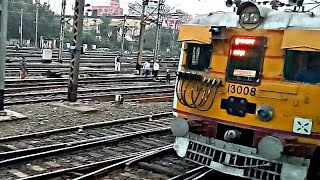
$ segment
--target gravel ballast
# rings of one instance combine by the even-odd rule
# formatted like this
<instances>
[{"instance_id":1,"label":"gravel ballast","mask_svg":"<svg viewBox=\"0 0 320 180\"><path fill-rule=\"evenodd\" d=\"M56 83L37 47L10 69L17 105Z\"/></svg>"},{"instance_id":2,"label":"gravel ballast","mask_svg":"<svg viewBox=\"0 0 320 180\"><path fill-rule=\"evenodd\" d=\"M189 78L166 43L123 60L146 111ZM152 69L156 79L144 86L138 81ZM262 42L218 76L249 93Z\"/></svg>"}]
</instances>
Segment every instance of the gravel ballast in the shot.
<instances>
[{"instance_id":1,"label":"gravel ballast","mask_svg":"<svg viewBox=\"0 0 320 180\"><path fill-rule=\"evenodd\" d=\"M55 106L48 103L43 103L24 105L16 105L5 108L11 110L27 115L29 119L23 120L17 120L9 122L0 122L1 128L0 137L3 137L21 134L67 127L85 124L105 121L125 118L132 117L155 114L156 113L167 112L172 110L172 102L139 103L127 102L120 106L121 107L116 107L113 103L105 102L79 101L80 105L92 107L98 109L98 111L85 114L73 110Z\"/></svg>"}]
</instances>

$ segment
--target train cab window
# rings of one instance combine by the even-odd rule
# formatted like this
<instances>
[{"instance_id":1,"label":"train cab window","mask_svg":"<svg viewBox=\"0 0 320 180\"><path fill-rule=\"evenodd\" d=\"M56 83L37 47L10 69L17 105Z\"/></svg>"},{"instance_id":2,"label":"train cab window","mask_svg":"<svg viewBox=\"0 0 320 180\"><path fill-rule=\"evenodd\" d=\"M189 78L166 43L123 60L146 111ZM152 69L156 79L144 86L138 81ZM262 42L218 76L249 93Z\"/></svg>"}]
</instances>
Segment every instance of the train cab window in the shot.
<instances>
[{"instance_id":1,"label":"train cab window","mask_svg":"<svg viewBox=\"0 0 320 180\"><path fill-rule=\"evenodd\" d=\"M320 82L320 52L306 51L287 50L286 53L284 69L284 80L291 81L306 83L315 84L319 84Z\"/></svg>"},{"instance_id":2,"label":"train cab window","mask_svg":"<svg viewBox=\"0 0 320 180\"><path fill-rule=\"evenodd\" d=\"M265 56L266 38L262 37L235 37L232 41L228 62L227 69L227 80L230 82L246 83L255 84L259 83L262 71L262 67L264 56Z\"/></svg>"},{"instance_id":3,"label":"train cab window","mask_svg":"<svg viewBox=\"0 0 320 180\"><path fill-rule=\"evenodd\" d=\"M186 51L187 53L187 63L186 61L187 68L191 70L202 71L209 68L210 64L211 54L211 45L203 44L190 44L192 43L188 44Z\"/></svg>"}]
</instances>

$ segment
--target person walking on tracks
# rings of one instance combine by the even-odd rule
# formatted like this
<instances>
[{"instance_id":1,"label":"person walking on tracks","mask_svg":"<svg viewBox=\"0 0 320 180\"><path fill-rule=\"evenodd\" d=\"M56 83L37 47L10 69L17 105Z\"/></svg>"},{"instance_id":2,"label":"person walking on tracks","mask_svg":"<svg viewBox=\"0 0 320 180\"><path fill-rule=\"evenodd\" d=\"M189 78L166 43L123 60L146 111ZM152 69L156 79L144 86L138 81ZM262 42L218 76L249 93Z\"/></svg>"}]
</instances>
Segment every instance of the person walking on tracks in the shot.
<instances>
[{"instance_id":1,"label":"person walking on tracks","mask_svg":"<svg viewBox=\"0 0 320 180\"><path fill-rule=\"evenodd\" d=\"M118 72L120 72L121 64L120 55L118 54L115 58L115 70L116 74Z\"/></svg>"},{"instance_id":2,"label":"person walking on tracks","mask_svg":"<svg viewBox=\"0 0 320 180\"><path fill-rule=\"evenodd\" d=\"M158 75L160 66L158 62L154 62L153 67L153 74L154 80L156 80Z\"/></svg>"},{"instance_id":3,"label":"person walking on tracks","mask_svg":"<svg viewBox=\"0 0 320 180\"><path fill-rule=\"evenodd\" d=\"M149 74L150 70L150 64L148 60L146 60L143 66L143 72L146 79Z\"/></svg>"},{"instance_id":4,"label":"person walking on tracks","mask_svg":"<svg viewBox=\"0 0 320 180\"><path fill-rule=\"evenodd\" d=\"M21 79L25 79L27 77L28 73L28 71L25 57L22 57L22 61L20 63L20 77Z\"/></svg>"},{"instance_id":5,"label":"person walking on tracks","mask_svg":"<svg viewBox=\"0 0 320 180\"><path fill-rule=\"evenodd\" d=\"M20 50L20 46L18 42L15 46L15 50L17 54Z\"/></svg>"},{"instance_id":6,"label":"person walking on tracks","mask_svg":"<svg viewBox=\"0 0 320 180\"><path fill-rule=\"evenodd\" d=\"M170 83L171 77L169 69L167 69L166 76L166 82L169 83Z\"/></svg>"}]
</instances>

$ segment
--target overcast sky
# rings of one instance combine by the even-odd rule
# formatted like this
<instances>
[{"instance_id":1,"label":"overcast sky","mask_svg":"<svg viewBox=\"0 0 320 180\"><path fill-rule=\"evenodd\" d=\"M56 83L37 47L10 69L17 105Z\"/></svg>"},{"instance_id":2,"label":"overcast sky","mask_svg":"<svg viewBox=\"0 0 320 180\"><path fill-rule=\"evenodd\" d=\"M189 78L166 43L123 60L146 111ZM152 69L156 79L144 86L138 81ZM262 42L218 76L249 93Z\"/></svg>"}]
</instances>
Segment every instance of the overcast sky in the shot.
<instances>
[{"instance_id":1,"label":"overcast sky","mask_svg":"<svg viewBox=\"0 0 320 180\"><path fill-rule=\"evenodd\" d=\"M177 9L181 9L184 11L194 15L199 14L206 14L211 12L220 11L232 11L232 8L227 8L225 5L225 0L165 0L165 4L175 8ZM61 10L61 4L62 0L40 0L42 4L44 2L49 2L51 5L51 9L57 13L60 14ZM85 0L86 4L90 4L94 6L99 5L103 6L108 5L110 4L111 0ZM128 13L128 5L129 3L133 3L136 1L140 3L143 1L141 0L120 0L121 7L124 9L124 13ZM66 11L68 15L73 15L72 5L73 6L75 2L75 0L67 0L67 7ZM288 0L280 0L281 2L288 3ZM312 0L306 0L303 2L307 3L308 2L312 2ZM318 8L316 12L318 13L320 12L320 8ZM264 1L262 0L256 0L259 1ZM312 7L314 6L313 4Z\"/></svg>"},{"instance_id":2,"label":"overcast sky","mask_svg":"<svg viewBox=\"0 0 320 180\"><path fill-rule=\"evenodd\" d=\"M226 9L225 4L225 0L165 0L165 4L178 9L182 9L182 10L191 14L199 14L208 13L216 11L226 10L231 9ZM43 3L44 2L49 2L51 5L52 10L60 14L61 10L61 1L63 0L39 0ZM111 0L87 0L85 1L87 4L96 5L109 5L109 4ZM140 3L143 1L141 0L120 0L121 7L123 8L125 13L128 11L128 3L133 3L136 1ZM75 0L67 0L67 14L73 14L72 7L72 6L75 2Z\"/></svg>"}]
</instances>

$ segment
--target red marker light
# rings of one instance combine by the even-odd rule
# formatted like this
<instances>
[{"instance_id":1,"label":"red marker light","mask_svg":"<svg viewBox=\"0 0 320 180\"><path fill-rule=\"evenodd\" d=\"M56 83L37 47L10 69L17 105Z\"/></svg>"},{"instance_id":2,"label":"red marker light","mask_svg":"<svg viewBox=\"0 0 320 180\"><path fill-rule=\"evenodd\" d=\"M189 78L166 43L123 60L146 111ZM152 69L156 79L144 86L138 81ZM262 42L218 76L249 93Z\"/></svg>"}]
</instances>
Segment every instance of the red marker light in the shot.
<instances>
[{"instance_id":1,"label":"red marker light","mask_svg":"<svg viewBox=\"0 0 320 180\"><path fill-rule=\"evenodd\" d=\"M245 50L233 50L232 53L233 56L238 56L242 57L245 56L246 52Z\"/></svg>"},{"instance_id":2,"label":"red marker light","mask_svg":"<svg viewBox=\"0 0 320 180\"><path fill-rule=\"evenodd\" d=\"M235 38L234 43L236 45L242 45L240 44L245 45L254 45L255 43L255 39L241 38Z\"/></svg>"}]
</instances>

